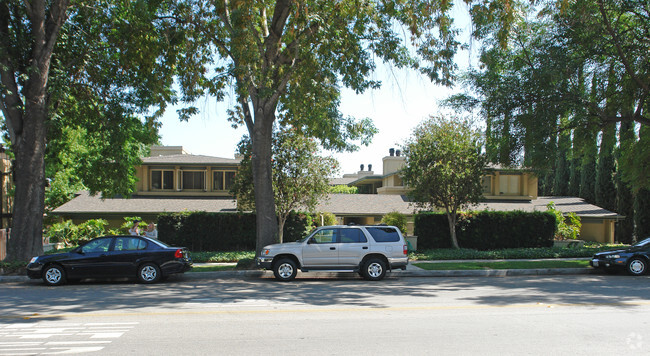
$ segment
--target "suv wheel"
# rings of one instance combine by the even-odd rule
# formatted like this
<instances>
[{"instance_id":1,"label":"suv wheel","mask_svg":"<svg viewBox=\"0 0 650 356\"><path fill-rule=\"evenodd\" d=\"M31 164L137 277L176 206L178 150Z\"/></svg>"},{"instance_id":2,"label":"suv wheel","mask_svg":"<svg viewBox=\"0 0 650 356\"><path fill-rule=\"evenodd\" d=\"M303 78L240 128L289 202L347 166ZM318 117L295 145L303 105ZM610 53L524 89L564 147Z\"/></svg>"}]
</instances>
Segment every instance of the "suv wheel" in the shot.
<instances>
[{"instance_id":1,"label":"suv wheel","mask_svg":"<svg viewBox=\"0 0 650 356\"><path fill-rule=\"evenodd\" d=\"M365 263L362 270L364 278L368 280L377 281L383 279L386 273L386 263L382 259L378 258L370 258Z\"/></svg>"},{"instance_id":2,"label":"suv wheel","mask_svg":"<svg viewBox=\"0 0 650 356\"><path fill-rule=\"evenodd\" d=\"M297 268L296 264L292 259L286 258L282 258L275 263L273 269L274 274L275 278L281 281L291 281L296 277L297 273Z\"/></svg>"}]
</instances>

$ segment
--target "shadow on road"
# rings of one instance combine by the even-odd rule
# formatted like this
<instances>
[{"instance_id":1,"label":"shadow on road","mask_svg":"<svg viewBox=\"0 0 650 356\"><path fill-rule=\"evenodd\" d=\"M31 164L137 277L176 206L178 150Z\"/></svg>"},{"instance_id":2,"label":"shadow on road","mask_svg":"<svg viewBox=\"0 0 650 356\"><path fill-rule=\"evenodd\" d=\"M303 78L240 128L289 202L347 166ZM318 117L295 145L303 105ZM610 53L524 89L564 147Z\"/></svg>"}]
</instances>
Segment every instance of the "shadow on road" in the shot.
<instances>
[{"instance_id":1,"label":"shadow on road","mask_svg":"<svg viewBox=\"0 0 650 356\"><path fill-rule=\"evenodd\" d=\"M130 311L136 312L153 307L172 312L194 301L241 303L260 300L272 304L296 303L316 307L350 307L387 308L393 306L392 302L407 296L410 302L435 306L444 303L499 306L537 303L558 304L610 305L625 308L631 306L624 303L648 299L648 284L650 277L637 277L602 275L580 275L576 276L528 276L499 278L488 277L401 278L393 276L379 282L369 282L356 277L344 278L300 278L288 283L278 282L270 278L255 278L193 279L186 276L174 276L162 283L154 285L144 285L129 281L89 281L57 287L47 287L39 281L0 284L0 308L3 312L0 318L0 323L28 321L31 316L51 315L52 319L62 318L63 314L97 312L105 313Z\"/></svg>"}]
</instances>

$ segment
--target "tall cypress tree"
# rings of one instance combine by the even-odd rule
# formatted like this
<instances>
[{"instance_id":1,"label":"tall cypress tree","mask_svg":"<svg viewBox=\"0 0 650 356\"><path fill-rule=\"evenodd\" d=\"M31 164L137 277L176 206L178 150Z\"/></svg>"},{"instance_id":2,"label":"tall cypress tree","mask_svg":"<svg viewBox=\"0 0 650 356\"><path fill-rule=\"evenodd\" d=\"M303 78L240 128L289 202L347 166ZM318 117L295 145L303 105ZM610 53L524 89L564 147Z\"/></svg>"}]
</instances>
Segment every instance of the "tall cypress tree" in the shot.
<instances>
[{"instance_id":1,"label":"tall cypress tree","mask_svg":"<svg viewBox=\"0 0 650 356\"><path fill-rule=\"evenodd\" d=\"M609 124L602 129L602 134L600 148L598 158L596 174L595 195L595 201L597 205L611 211L615 210L617 206L616 201L616 189L614 181L614 173L615 169L614 158L614 150L616 142L615 125Z\"/></svg>"},{"instance_id":2,"label":"tall cypress tree","mask_svg":"<svg viewBox=\"0 0 650 356\"><path fill-rule=\"evenodd\" d=\"M571 159L569 173L569 195L575 197L580 196L580 158L579 149L576 145L576 140L574 136L571 142Z\"/></svg>"},{"instance_id":3,"label":"tall cypress tree","mask_svg":"<svg viewBox=\"0 0 650 356\"><path fill-rule=\"evenodd\" d=\"M565 196L569 194L570 168L571 157L570 156L570 144L571 146L570 131L564 130L558 136L558 146L556 158L556 165L554 178L553 193L554 195Z\"/></svg>"},{"instance_id":4,"label":"tall cypress tree","mask_svg":"<svg viewBox=\"0 0 650 356\"><path fill-rule=\"evenodd\" d=\"M635 205L634 203L635 211L634 215L635 225L635 237L640 240L650 236L650 190L644 189L640 189L635 195ZM640 131L639 143L643 145L650 145L650 128L642 124Z\"/></svg>"},{"instance_id":5,"label":"tall cypress tree","mask_svg":"<svg viewBox=\"0 0 650 356\"><path fill-rule=\"evenodd\" d=\"M624 219L617 222L615 230L616 241L623 243L632 243L634 236L634 197L630 188L622 179L619 165L617 165L616 179L615 180L617 191L617 213L625 217ZM619 131L619 139L620 145L616 152L616 158L619 159L628 148L633 144L635 140L634 123L625 121L621 123Z\"/></svg>"}]
</instances>

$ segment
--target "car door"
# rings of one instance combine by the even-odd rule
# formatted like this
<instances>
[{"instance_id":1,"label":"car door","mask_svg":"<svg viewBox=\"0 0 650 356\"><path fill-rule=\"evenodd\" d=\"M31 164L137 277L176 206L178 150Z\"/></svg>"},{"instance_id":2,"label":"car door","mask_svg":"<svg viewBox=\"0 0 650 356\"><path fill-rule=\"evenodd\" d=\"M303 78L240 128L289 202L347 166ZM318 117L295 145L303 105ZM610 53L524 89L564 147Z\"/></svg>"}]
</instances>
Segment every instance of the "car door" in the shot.
<instances>
[{"instance_id":1,"label":"car door","mask_svg":"<svg viewBox=\"0 0 650 356\"><path fill-rule=\"evenodd\" d=\"M105 237L92 240L78 249L76 258L68 263L69 278L95 278L110 276L110 269L109 252L113 241L113 237Z\"/></svg>"},{"instance_id":2,"label":"car door","mask_svg":"<svg viewBox=\"0 0 650 356\"><path fill-rule=\"evenodd\" d=\"M342 228L338 230L338 239L339 243L338 247L339 255L339 264L342 266L355 266L359 264L368 251L369 245L368 241L363 231L358 228Z\"/></svg>"},{"instance_id":3,"label":"car door","mask_svg":"<svg viewBox=\"0 0 650 356\"><path fill-rule=\"evenodd\" d=\"M110 255L112 275L116 276L131 277L135 276L138 263L144 256L147 246L147 242L143 239L136 236L119 236L115 238L115 242L113 250Z\"/></svg>"},{"instance_id":4,"label":"car door","mask_svg":"<svg viewBox=\"0 0 650 356\"><path fill-rule=\"evenodd\" d=\"M338 263L338 243L336 243L336 235L337 229L331 228L333 229L321 229L314 233L303 247L303 264L307 267L317 267L336 266Z\"/></svg>"}]
</instances>

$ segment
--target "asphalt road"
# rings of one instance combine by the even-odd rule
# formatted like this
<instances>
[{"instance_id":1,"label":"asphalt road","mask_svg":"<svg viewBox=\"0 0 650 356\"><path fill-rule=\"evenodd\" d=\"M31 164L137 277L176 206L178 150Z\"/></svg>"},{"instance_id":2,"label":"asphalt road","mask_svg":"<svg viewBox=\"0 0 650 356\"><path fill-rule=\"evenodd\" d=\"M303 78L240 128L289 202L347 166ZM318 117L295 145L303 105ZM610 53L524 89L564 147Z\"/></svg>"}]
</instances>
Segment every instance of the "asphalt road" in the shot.
<instances>
[{"instance_id":1,"label":"asphalt road","mask_svg":"<svg viewBox=\"0 0 650 356\"><path fill-rule=\"evenodd\" d=\"M346 355L353 354L432 355L577 355L646 354L650 351L650 277L591 275L541 276L406 278L392 277L380 282L369 282L355 278L304 278L288 283L280 283L268 278L247 278L193 279L182 276L157 285L142 285L132 282L90 282L51 288L37 281L0 283L0 355L74 354L101 355L239 355L250 354L289 355Z\"/></svg>"}]
</instances>

